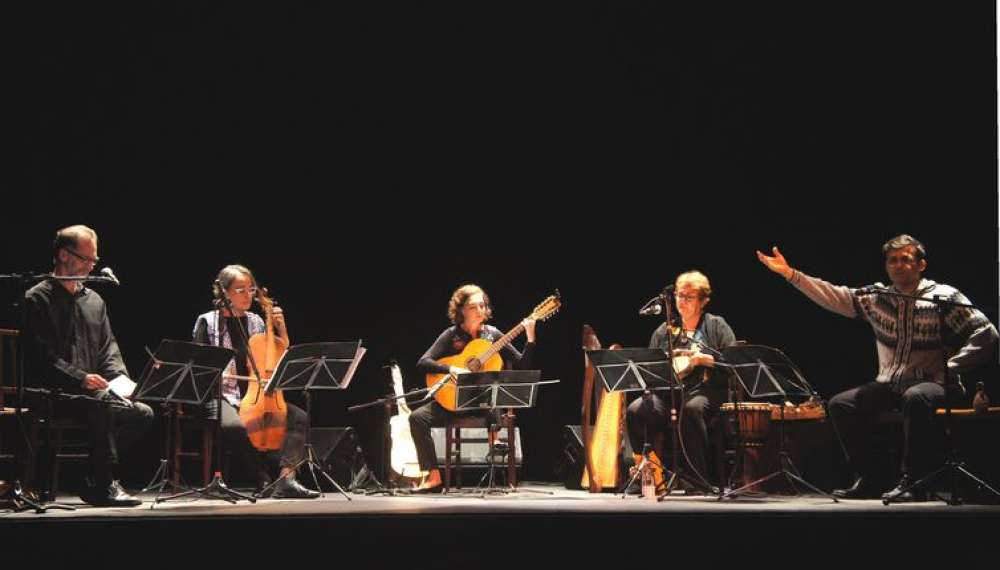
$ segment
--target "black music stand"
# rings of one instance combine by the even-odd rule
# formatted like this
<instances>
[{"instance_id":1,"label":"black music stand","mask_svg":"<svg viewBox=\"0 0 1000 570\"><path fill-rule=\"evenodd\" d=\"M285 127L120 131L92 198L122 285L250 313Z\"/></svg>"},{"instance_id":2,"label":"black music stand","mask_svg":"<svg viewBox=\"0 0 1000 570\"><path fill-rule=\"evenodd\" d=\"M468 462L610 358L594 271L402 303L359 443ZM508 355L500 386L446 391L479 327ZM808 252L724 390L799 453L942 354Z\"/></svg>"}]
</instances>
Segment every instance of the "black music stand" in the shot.
<instances>
[{"instance_id":1,"label":"black music stand","mask_svg":"<svg viewBox=\"0 0 1000 570\"><path fill-rule=\"evenodd\" d=\"M541 371L537 370L509 370L459 374L455 382L455 412L493 410L500 408L529 408L535 405L538 386L558 383L559 380L540 381ZM515 490L508 480L506 489L497 488L495 484L495 443L493 439L488 439L487 472L480 481L476 488L488 483L480 496L484 497L490 494L503 494ZM511 433L512 439L516 435Z\"/></svg>"},{"instance_id":2,"label":"black music stand","mask_svg":"<svg viewBox=\"0 0 1000 570\"><path fill-rule=\"evenodd\" d=\"M775 348L759 345L735 345L723 349L723 358L732 368L749 399L763 400L769 398L778 398L781 414L779 429L778 469L770 474L721 495L719 499L736 497L749 492L758 485L779 476L784 476L792 490L799 494L796 482L818 494L838 502L836 498L804 480L786 450L786 440L784 428L784 403L792 398L804 400L817 395L795 364L791 362L783 352Z\"/></svg>"},{"instance_id":3,"label":"black music stand","mask_svg":"<svg viewBox=\"0 0 1000 570\"><path fill-rule=\"evenodd\" d=\"M643 399L648 399L653 391L671 390L671 430L675 455L679 447L676 421L677 409L674 391L682 388L681 382L676 381L669 356L662 349L638 348L625 348L616 350L594 350L586 351L597 373L608 392L642 392ZM651 458L652 444L649 440L647 426L645 433L643 448L641 452L642 460L632 475L622 488L624 498L628 488L640 475L647 464L652 464L670 475L664 494L668 494L679 479L687 480L680 467L681 463L675 460L676 469L671 471Z\"/></svg>"},{"instance_id":4,"label":"black music stand","mask_svg":"<svg viewBox=\"0 0 1000 570\"><path fill-rule=\"evenodd\" d=\"M366 350L360 340L347 342L322 342L301 344L289 347L280 360L266 390L303 391L307 416L311 417L311 390L343 390L347 388ZM294 466L294 473L304 464L308 466L313 481L322 496L322 488L316 475L317 470L350 502L351 498L316 459L316 455L307 433L305 447L305 457ZM263 496L284 478L280 477L258 492L257 496Z\"/></svg>"},{"instance_id":5,"label":"black music stand","mask_svg":"<svg viewBox=\"0 0 1000 570\"><path fill-rule=\"evenodd\" d=\"M166 404L175 403L205 405L211 396L221 400L222 382L221 375L235 355L234 351L228 348L173 340L162 340L155 353L149 352L150 356L139 383L135 398L139 400L156 401ZM205 487L189 489L166 497L155 497L150 509L161 502L194 495L204 498L223 500L234 503L239 499L247 499L254 503L254 499L228 488L221 475L221 401L216 412L215 449L215 466L213 480ZM158 496L169 479L168 460L161 459L160 465L146 489L156 488Z\"/></svg>"},{"instance_id":6,"label":"black music stand","mask_svg":"<svg viewBox=\"0 0 1000 570\"><path fill-rule=\"evenodd\" d=\"M151 358L145 367L136 391L136 399L161 402L165 409L172 403L201 405L213 391L220 370L225 368L234 353L228 349L216 353L199 351L202 345L172 340L162 340L155 354L146 349ZM143 493L156 489L153 505L171 480L171 468L169 459L161 458L157 469L150 481L139 493ZM172 429L168 428L168 450L172 445ZM176 490L189 491L189 487L182 485Z\"/></svg>"}]
</instances>

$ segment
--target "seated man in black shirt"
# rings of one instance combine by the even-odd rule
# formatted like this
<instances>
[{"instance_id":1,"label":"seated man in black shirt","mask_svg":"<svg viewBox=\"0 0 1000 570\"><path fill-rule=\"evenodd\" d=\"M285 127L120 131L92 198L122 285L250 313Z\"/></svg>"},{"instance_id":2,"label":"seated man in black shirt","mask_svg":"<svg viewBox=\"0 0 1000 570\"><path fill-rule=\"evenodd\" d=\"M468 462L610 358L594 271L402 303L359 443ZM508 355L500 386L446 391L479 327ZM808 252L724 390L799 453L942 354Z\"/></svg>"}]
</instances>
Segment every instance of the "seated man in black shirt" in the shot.
<instances>
[{"instance_id":1,"label":"seated man in black shirt","mask_svg":"<svg viewBox=\"0 0 1000 570\"><path fill-rule=\"evenodd\" d=\"M97 506L133 506L141 504L140 500L126 492L115 478L113 472L119 454L129 448L149 426L153 417L152 409L144 404L110 397L109 380L128 374L109 321L105 303L97 293L85 287L82 281L50 278L31 288L25 295L25 318L28 378L49 388L77 398L54 398L55 414L76 416L89 426L91 440L90 475L80 496L88 503ZM78 225L58 230L54 244L54 277L87 276L98 261L96 232L86 226Z\"/></svg>"}]
</instances>

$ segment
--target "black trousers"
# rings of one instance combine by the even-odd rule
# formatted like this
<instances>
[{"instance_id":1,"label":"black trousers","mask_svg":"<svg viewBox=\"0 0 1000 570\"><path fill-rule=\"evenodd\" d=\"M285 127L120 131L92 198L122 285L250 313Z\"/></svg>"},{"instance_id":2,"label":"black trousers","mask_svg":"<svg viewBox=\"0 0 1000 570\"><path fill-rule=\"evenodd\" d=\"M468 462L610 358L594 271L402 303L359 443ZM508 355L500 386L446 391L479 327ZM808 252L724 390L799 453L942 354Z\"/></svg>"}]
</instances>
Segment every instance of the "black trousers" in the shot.
<instances>
[{"instance_id":1,"label":"black trousers","mask_svg":"<svg viewBox=\"0 0 1000 570\"><path fill-rule=\"evenodd\" d=\"M448 419L461 414L484 416L492 419L492 425L500 425L500 410L481 411L453 412L446 409L435 400L432 400L411 413L409 417L410 430L417 453L420 469L424 471L438 468L437 456L431 433L431 427L443 426L447 423Z\"/></svg>"},{"instance_id":2,"label":"black trousers","mask_svg":"<svg viewBox=\"0 0 1000 570\"><path fill-rule=\"evenodd\" d=\"M239 416L238 408L223 399L221 428L225 450L240 458L246 465L252 474L260 476L262 470L261 454L251 443L245 427ZM304 450L309 424L309 417L301 408L286 402L287 412L285 437L278 455L278 462L281 467L293 467L304 457Z\"/></svg>"},{"instance_id":3,"label":"black trousers","mask_svg":"<svg viewBox=\"0 0 1000 570\"><path fill-rule=\"evenodd\" d=\"M936 408L945 405L945 389L943 385L932 382L922 382L908 387L901 393L890 383L871 382L835 395L828 402L828 412L845 451L851 468L859 475L873 476L873 457L871 451L872 420L881 412L898 408L903 413L903 435L902 472L913 478L919 478L927 474L935 467L933 441L933 417ZM960 393L954 393L951 401L956 404L960 399Z\"/></svg>"},{"instance_id":4,"label":"black trousers","mask_svg":"<svg viewBox=\"0 0 1000 570\"><path fill-rule=\"evenodd\" d=\"M686 394L682 410L678 410L681 416L680 442L684 452L675 449L674 457L684 460L681 466L696 479L703 478L708 481L708 420L717 413L722 403L726 401L726 390L708 386L703 386ZM652 392L647 396L637 398L627 408L627 426L630 444L636 453L642 452L644 442L652 444L657 455L664 461L663 441L670 436L670 394Z\"/></svg>"},{"instance_id":5,"label":"black trousers","mask_svg":"<svg viewBox=\"0 0 1000 570\"><path fill-rule=\"evenodd\" d=\"M78 398L70 400L57 399L53 400L53 412L56 417L70 416L87 425L90 448L89 464L92 477L97 488L106 487L114 478L114 466L119 463L120 455L131 447L151 425L154 414L149 406L140 402L133 402L131 407L125 407L87 398ZM45 402L38 403L44 406Z\"/></svg>"}]
</instances>

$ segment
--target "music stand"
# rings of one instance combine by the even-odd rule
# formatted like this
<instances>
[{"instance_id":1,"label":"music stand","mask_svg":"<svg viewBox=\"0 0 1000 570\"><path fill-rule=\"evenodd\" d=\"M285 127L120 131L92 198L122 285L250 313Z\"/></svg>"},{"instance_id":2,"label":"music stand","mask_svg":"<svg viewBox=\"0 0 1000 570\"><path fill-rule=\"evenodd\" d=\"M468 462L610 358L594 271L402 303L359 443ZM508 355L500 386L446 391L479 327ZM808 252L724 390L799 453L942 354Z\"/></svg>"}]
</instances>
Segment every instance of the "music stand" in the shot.
<instances>
[{"instance_id":1,"label":"music stand","mask_svg":"<svg viewBox=\"0 0 1000 570\"><path fill-rule=\"evenodd\" d=\"M155 353L148 352L150 356L139 382L135 398L141 400L198 405L204 405L209 398L221 393L221 375L235 355L234 351L228 348L173 340L162 340ZM165 497L158 496L169 479L169 469L167 460L161 459L160 466L146 489L157 488L157 496L151 505L151 509L158 503L192 495L234 503L239 499L253 499L228 488L222 478L219 451L219 440L215 444L216 454L213 480L205 487L190 489ZM221 405L217 411L216 426L216 439L221 432Z\"/></svg>"},{"instance_id":2,"label":"music stand","mask_svg":"<svg viewBox=\"0 0 1000 570\"><path fill-rule=\"evenodd\" d=\"M645 400L653 390L671 390L671 405L673 410L677 409L674 391L682 386L679 382L675 382L670 359L663 350L646 348L625 348L616 350L590 350L586 352L605 387L608 392L642 392ZM677 461L678 468L672 471L650 458L652 445L649 441L647 426L645 439L641 453L642 460L622 489L624 499L628 488L640 475L647 464L652 464L670 475L666 487L666 495L670 492L677 480L684 477ZM672 425L673 447L676 454L678 448L677 425ZM676 424L676 411L671 416L671 424Z\"/></svg>"},{"instance_id":3,"label":"music stand","mask_svg":"<svg viewBox=\"0 0 1000 570\"><path fill-rule=\"evenodd\" d=\"M229 348L217 353L218 347L209 347L217 350L212 352L201 352L202 345L172 340L162 340L155 353L146 350L150 357L140 379L136 392L136 399L161 402L165 408L172 403L201 405L212 392L218 377L219 368L225 368L234 353ZM144 493L156 488L153 506L163 490L171 481L171 468L169 459L161 458L158 468L147 485L139 492ZM168 450L172 445L173 430L168 426ZM185 484L179 487L184 491L191 490Z\"/></svg>"},{"instance_id":4,"label":"music stand","mask_svg":"<svg viewBox=\"0 0 1000 570\"><path fill-rule=\"evenodd\" d=\"M672 386L669 359L662 350L642 348L624 348L616 350L590 350L586 351L608 393L653 390L669 390Z\"/></svg>"},{"instance_id":5,"label":"music stand","mask_svg":"<svg viewBox=\"0 0 1000 570\"><path fill-rule=\"evenodd\" d=\"M529 408L535 405L538 386L558 383L559 380L540 381L541 370L509 370L459 374L455 382L454 412L493 410L500 408ZM514 491L508 479L508 489L500 489L495 486L495 441L488 437L487 470L477 487L481 487L484 481L488 483L480 497L495 493L504 493ZM509 437L514 438L515 434L511 433Z\"/></svg>"},{"instance_id":6,"label":"music stand","mask_svg":"<svg viewBox=\"0 0 1000 570\"><path fill-rule=\"evenodd\" d=\"M311 390L343 390L347 388L366 350L359 340L347 342L321 342L301 344L289 347L280 360L266 390L303 391L307 416L311 418ZM316 459L315 452L306 432L305 457L293 467L293 474L304 464L308 466L313 481L322 496L322 488L316 475L317 470L350 502L351 498ZM280 482L284 476L278 478L259 492L257 496L264 495Z\"/></svg>"},{"instance_id":7,"label":"music stand","mask_svg":"<svg viewBox=\"0 0 1000 570\"><path fill-rule=\"evenodd\" d=\"M792 490L798 493L796 482L820 495L832 499L835 503L839 502L836 498L804 480L785 449L784 412L784 402L793 397L812 397L817 395L795 364L791 362L783 352L777 349L761 345L735 345L723 349L723 359L729 364L749 399L780 398L780 409L778 469L770 474L721 495L719 499L735 497L751 491L754 487L780 475L784 476Z\"/></svg>"}]
</instances>

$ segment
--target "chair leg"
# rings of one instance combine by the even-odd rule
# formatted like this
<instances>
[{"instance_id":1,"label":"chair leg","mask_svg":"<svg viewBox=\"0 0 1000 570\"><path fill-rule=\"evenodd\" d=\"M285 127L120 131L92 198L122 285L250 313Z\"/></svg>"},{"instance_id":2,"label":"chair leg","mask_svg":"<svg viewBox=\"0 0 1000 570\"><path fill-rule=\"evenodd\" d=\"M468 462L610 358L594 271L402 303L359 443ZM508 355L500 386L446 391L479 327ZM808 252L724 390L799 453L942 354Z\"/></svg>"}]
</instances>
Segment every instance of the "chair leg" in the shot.
<instances>
[{"instance_id":1,"label":"chair leg","mask_svg":"<svg viewBox=\"0 0 1000 570\"><path fill-rule=\"evenodd\" d=\"M451 487L451 482L452 466L451 462L453 441L452 426L445 426L445 451L444 455L445 467L445 491L449 490Z\"/></svg>"},{"instance_id":2,"label":"chair leg","mask_svg":"<svg viewBox=\"0 0 1000 570\"><path fill-rule=\"evenodd\" d=\"M507 476L508 485L512 488L516 488L518 485L516 465L517 443L515 435L515 427L511 421L506 427L507 431L508 445L507 468Z\"/></svg>"},{"instance_id":3,"label":"chair leg","mask_svg":"<svg viewBox=\"0 0 1000 570\"><path fill-rule=\"evenodd\" d=\"M181 450L182 444L179 413L180 411L178 404L169 420L168 430L166 430L168 443L167 444L167 456L171 466L171 482L175 488L179 485L181 466Z\"/></svg>"},{"instance_id":4,"label":"chair leg","mask_svg":"<svg viewBox=\"0 0 1000 570\"><path fill-rule=\"evenodd\" d=\"M25 467L25 482L29 487L37 489L37 482L35 479L37 471L39 441L39 435L38 422L33 419L31 422L30 433L30 448L26 450L27 460L27 464Z\"/></svg>"},{"instance_id":5,"label":"chair leg","mask_svg":"<svg viewBox=\"0 0 1000 570\"><path fill-rule=\"evenodd\" d=\"M207 427L203 427L202 432L202 460L203 484L206 485L212 480L212 475L211 470L214 450L213 447L213 430Z\"/></svg>"},{"instance_id":6,"label":"chair leg","mask_svg":"<svg viewBox=\"0 0 1000 570\"><path fill-rule=\"evenodd\" d=\"M463 469L462 454L462 445L463 441L461 429L460 427L454 427L454 433L453 440L455 449L454 452L454 463L456 487L462 488L462 473Z\"/></svg>"},{"instance_id":7,"label":"chair leg","mask_svg":"<svg viewBox=\"0 0 1000 570\"><path fill-rule=\"evenodd\" d=\"M51 469L51 477L49 487L49 492L53 501L58 495L59 483L59 452L62 447L62 430L55 429L55 434L53 438L53 448L51 451L52 462Z\"/></svg>"}]
</instances>

